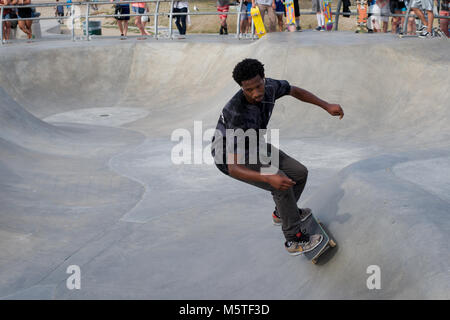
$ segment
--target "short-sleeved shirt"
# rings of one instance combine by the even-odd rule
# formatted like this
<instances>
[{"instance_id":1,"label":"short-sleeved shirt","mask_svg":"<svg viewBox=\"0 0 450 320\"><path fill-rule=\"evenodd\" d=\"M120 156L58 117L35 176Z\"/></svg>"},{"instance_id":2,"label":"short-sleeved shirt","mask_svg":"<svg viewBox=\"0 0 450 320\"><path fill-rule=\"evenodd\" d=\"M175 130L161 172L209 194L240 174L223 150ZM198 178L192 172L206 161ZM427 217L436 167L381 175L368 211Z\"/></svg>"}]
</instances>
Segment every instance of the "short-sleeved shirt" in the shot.
<instances>
[{"instance_id":1,"label":"short-sleeved shirt","mask_svg":"<svg viewBox=\"0 0 450 320\"><path fill-rule=\"evenodd\" d=\"M256 0L255 3L261 5L272 6L273 0Z\"/></svg>"},{"instance_id":2,"label":"short-sleeved shirt","mask_svg":"<svg viewBox=\"0 0 450 320\"><path fill-rule=\"evenodd\" d=\"M11 10L10 8L4 8L3 11L3 17L4 19L6 15L9 14L10 14ZM0 0L0 4L4 5L5 7L6 5L6 1L4 1Z\"/></svg>"},{"instance_id":3,"label":"short-sleeved shirt","mask_svg":"<svg viewBox=\"0 0 450 320\"><path fill-rule=\"evenodd\" d=\"M226 129L242 129L244 132L250 129L254 129L258 133L260 129L266 129L272 113L276 100L290 93L291 87L287 80L278 80L267 78L265 80L265 92L263 100L260 103L254 104L249 103L245 97L242 89L235 94L228 102L223 109L218 121L215 134L212 140L211 153L219 170L228 175L227 157L227 153L245 153L247 163L249 156L249 146L245 142L245 150L242 150L236 137L233 141L226 141ZM220 159L220 155L217 151L222 145L222 159ZM259 135L258 137L257 150L259 147ZM215 159L216 152L218 156Z\"/></svg>"},{"instance_id":4,"label":"short-sleeved shirt","mask_svg":"<svg viewBox=\"0 0 450 320\"><path fill-rule=\"evenodd\" d=\"M230 0L217 0L217 6L220 7L228 6L230 4Z\"/></svg>"}]
</instances>

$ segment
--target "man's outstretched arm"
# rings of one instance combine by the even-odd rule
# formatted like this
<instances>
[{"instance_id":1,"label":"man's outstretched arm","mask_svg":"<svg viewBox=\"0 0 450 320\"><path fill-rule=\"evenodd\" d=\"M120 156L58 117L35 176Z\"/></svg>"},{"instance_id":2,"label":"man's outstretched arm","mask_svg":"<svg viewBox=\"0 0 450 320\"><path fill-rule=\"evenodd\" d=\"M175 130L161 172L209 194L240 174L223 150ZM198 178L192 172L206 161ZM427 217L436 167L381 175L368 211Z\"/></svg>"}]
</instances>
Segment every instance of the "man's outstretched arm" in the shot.
<instances>
[{"instance_id":1,"label":"man's outstretched arm","mask_svg":"<svg viewBox=\"0 0 450 320\"><path fill-rule=\"evenodd\" d=\"M304 102L313 104L318 106L322 108L326 111L333 116L339 116L341 120L344 116L344 112L339 104L331 104L319 98L310 92L304 89L299 88L291 85L290 95Z\"/></svg>"}]
</instances>

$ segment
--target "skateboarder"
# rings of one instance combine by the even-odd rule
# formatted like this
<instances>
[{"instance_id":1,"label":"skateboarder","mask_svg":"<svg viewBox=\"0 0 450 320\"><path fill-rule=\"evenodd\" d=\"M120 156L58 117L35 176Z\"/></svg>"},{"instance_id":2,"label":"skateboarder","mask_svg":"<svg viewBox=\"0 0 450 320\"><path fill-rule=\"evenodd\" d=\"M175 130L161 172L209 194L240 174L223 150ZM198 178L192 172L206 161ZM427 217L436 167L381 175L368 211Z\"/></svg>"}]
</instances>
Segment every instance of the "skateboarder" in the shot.
<instances>
[{"instance_id":1,"label":"skateboarder","mask_svg":"<svg viewBox=\"0 0 450 320\"><path fill-rule=\"evenodd\" d=\"M306 90L290 85L287 81L271 79L265 77L263 64L256 59L245 59L236 65L233 71L233 78L240 85L241 89L228 102L223 109L217 125L215 134L212 140L211 152L218 169L231 177L271 192L276 206L273 215L273 223L282 224L282 230L286 240L285 247L288 253L292 255L298 255L314 249L322 241L322 235L307 235L302 229L302 221L306 220L311 213L311 209L298 209L297 204L307 181L308 170L299 162L265 141L262 133L257 134L256 143L246 134L262 129L266 129L276 100L286 95L290 95L299 100L319 106L333 116L338 116L342 119L344 112L339 104L331 104L322 100ZM267 147L267 152L262 151L261 147ZM275 170L270 172L266 171L269 167ZM244 131L244 136L237 133ZM228 135L232 132L236 135Z\"/></svg>"}]
</instances>

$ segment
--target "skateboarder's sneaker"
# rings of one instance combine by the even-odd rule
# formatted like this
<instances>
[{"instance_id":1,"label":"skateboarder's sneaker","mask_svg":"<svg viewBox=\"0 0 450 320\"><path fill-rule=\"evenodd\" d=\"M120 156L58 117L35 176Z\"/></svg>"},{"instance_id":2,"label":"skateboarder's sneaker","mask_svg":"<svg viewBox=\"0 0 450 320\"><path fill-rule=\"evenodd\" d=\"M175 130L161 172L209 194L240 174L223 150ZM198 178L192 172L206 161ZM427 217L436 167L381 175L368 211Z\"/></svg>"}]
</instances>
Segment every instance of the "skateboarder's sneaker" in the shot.
<instances>
[{"instance_id":1,"label":"skateboarder's sneaker","mask_svg":"<svg viewBox=\"0 0 450 320\"><path fill-rule=\"evenodd\" d=\"M289 254L294 256L302 254L313 250L320 244L323 239L323 236L319 234L309 235L305 233L298 233L296 241L285 241L285 247Z\"/></svg>"},{"instance_id":2,"label":"skateboarder's sneaker","mask_svg":"<svg viewBox=\"0 0 450 320\"><path fill-rule=\"evenodd\" d=\"M427 26L425 25L421 25L418 29L417 27L416 33L419 34L420 34L427 30Z\"/></svg>"},{"instance_id":3,"label":"skateboarder's sneaker","mask_svg":"<svg viewBox=\"0 0 450 320\"><path fill-rule=\"evenodd\" d=\"M432 38L432 34L430 33L426 30L422 31L419 35L420 38Z\"/></svg>"},{"instance_id":4,"label":"skateboarder's sneaker","mask_svg":"<svg viewBox=\"0 0 450 320\"><path fill-rule=\"evenodd\" d=\"M302 208L304 209L299 208L301 222L303 222L307 220L311 215L312 212L310 208ZM277 226L282 224L282 220L278 215L276 210L272 213L273 223L273 224Z\"/></svg>"},{"instance_id":5,"label":"skateboarder's sneaker","mask_svg":"<svg viewBox=\"0 0 450 320\"><path fill-rule=\"evenodd\" d=\"M321 31L322 27L321 29L321 26L318 26L314 29L317 31Z\"/></svg>"}]
</instances>

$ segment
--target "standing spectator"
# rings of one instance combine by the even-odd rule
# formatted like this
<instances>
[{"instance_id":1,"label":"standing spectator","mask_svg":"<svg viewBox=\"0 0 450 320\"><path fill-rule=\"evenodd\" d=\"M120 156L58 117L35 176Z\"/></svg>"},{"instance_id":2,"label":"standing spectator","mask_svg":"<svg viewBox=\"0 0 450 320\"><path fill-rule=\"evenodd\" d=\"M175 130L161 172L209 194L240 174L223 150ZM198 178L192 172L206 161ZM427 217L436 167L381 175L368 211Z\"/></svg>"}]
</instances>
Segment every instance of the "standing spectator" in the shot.
<instances>
[{"instance_id":1,"label":"standing spectator","mask_svg":"<svg viewBox=\"0 0 450 320\"><path fill-rule=\"evenodd\" d=\"M147 14L150 12L149 3L145 3L145 12L143 12L147 15L142 16L141 19L144 29L146 28L146 24L150 22L150 16Z\"/></svg>"},{"instance_id":2,"label":"standing spectator","mask_svg":"<svg viewBox=\"0 0 450 320\"><path fill-rule=\"evenodd\" d=\"M374 25L374 18L373 16L376 0L368 0L368 12L367 25L368 33L373 33Z\"/></svg>"},{"instance_id":3,"label":"standing spectator","mask_svg":"<svg viewBox=\"0 0 450 320\"><path fill-rule=\"evenodd\" d=\"M66 7L67 11L67 14L65 15L70 16L72 15L71 9L72 11L72 4L71 6L72 0L67 0L66 3L67 3Z\"/></svg>"},{"instance_id":4,"label":"standing spectator","mask_svg":"<svg viewBox=\"0 0 450 320\"><path fill-rule=\"evenodd\" d=\"M250 0L248 0L247 6L247 10L248 24L250 32L252 32L251 27L252 29L252 20L251 13L252 5L252 1Z\"/></svg>"},{"instance_id":5,"label":"standing spectator","mask_svg":"<svg viewBox=\"0 0 450 320\"><path fill-rule=\"evenodd\" d=\"M393 14L405 14L407 9L403 0L390 0L390 12ZM402 17L392 17L392 21L391 26L392 30L390 31L394 34L396 34L401 26L403 26L404 18Z\"/></svg>"},{"instance_id":6,"label":"standing spectator","mask_svg":"<svg viewBox=\"0 0 450 320\"><path fill-rule=\"evenodd\" d=\"M244 0L240 0L244 2L242 4L240 7L241 12L240 19L240 32L242 35L248 33L249 25L250 27L248 17L249 15L251 19L250 11L249 13L248 6L248 1Z\"/></svg>"},{"instance_id":7,"label":"standing spectator","mask_svg":"<svg viewBox=\"0 0 450 320\"><path fill-rule=\"evenodd\" d=\"M420 32L419 37L432 37L432 30L434 18L433 9L434 4L434 0L412 0L412 4L411 7L413 11L416 15L422 22L422 27L418 31ZM425 18L424 14L422 10L427 11L428 21Z\"/></svg>"},{"instance_id":8,"label":"standing spectator","mask_svg":"<svg viewBox=\"0 0 450 320\"><path fill-rule=\"evenodd\" d=\"M8 41L10 38L11 22L7 21L4 21L2 27L3 35L5 40ZM11 14L10 16L11 10L12 9L6 8L8 9L4 8L3 11L3 19L11 19ZM0 0L0 7L3 6L11 5L11 1L9 0Z\"/></svg>"},{"instance_id":9,"label":"standing spectator","mask_svg":"<svg viewBox=\"0 0 450 320\"><path fill-rule=\"evenodd\" d=\"M412 13L412 9L409 13L409 15L407 25L407 35L416 35L416 26L415 17L412 17L411 15ZM410 0L405 0L405 4L406 8L408 8L409 2Z\"/></svg>"},{"instance_id":10,"label":"standing spectator","mask_svg":"<svg viewBox=\"0 0 450 320\"><path fill-rule=\"evenodd\" d=\"M65 6L58 4L55 9L55 16L60 17L64 17L64 7ZM57 21L61 24L63 21L60 19ZM56 2L59 2L59 0L56 0Z\"/></svg>"},{"instance_id":11,"label":"standing spectator","mask_svg":"<svg viewBox=\"0 0 450 320\"><path fill-rule=\"evenodd\" d=\"M343 0L343 17L350 18L350 12L351 14L350 8L351 4L350 0Z\"/></svg>"},{"instance_id":12,"label":"standing spectator","mask_svg":"<svg viewBox=\"0 0 450 320\"><path fill-rule=\"evenodd\" d=\"M179 39L184 39L185 37L187 27L186 24L187 15L178 15L174 14L173 16L177 19L175 23L180 34ZM176 13L187 13L188 11L188 1L175 1L173 7L173 12Z\"/></svg>"},{"instance_id":13,"label":"standing spectator","mask_svg":"<svg viewBox=\"0 0 450 320\"><path fill-rule=\"evenodd\" d=\"M276 7L275 0L252 0L252 6L253 8L257 6L259 8L263 22L264 22L264 18L266 13L268 14L269 20L269 28L268 32L275 32L276 30L276 20L277 20L275 12Z\"/></svg>"},{"instance_id":14,"label":"standing spectator","mask_svg":"<svg viewBox=\"0 0 450 320\"><path fill-rule=\"evenodd\" d=\"M33 36L32 33L32 20L19 20L18 23L19 27L27 36L28 40L31 40ZM18 10L18 16L23 19L26 18L31 18L32 16L32 9L29 7L25 7L23 8L19 7ZM17 3L19 5L27 5L31 4L31 0L18 0Z\"/></svg>"},{"instance_id":15,"label":"standing spectator","mask_svg":"<svg viewBox=\"0 0 450 320\"><path fill-rule=\"evenodd\" d=\"M278 21L279 32L283 32L284 26L283 19L283 15L285 15L285 7L282 0L275 0L276 6L276 14Z\"/></svg>"},{"instance_id":16,"label":"standing spectator","mask_svg":"<svg viewBox=\"0 0 450 320\"><path fill-rule=\"evenodd\" d=\"M318 31L325 31L326 29L324 24L323 5L323 1L321 0L312 0L312 11L316 12L316 16L318 24L318 25L315 30Z\"/></svg>"},{"instance_id":17,"label":"standing spectator","mask_svg":"<svg viewBox=\"0 0 450 320\"><path fill-rule=\"evenodd\" d=\"M449 17L449 6L450 0L441 0L441 6L440 15ZM440 29L444 32L447 37L450 37L449 32L449 19L440 19Z\"/></svg>"},{"instance_id":18,"label":"standing spectator","mask_svg":"<svg viewBox=\"0 0 450 320\"><path fill-rule=\"evenodd\" d=\"M128 30L128 26L130 18L129 13L130 15L130 8L129 3L126 3L122 4L116 4L115 7L115 18L117 21L118 25L121 35L121 39L126 39ZM115 0L109 0L112 2Z\"/></svg>"},{"instance_id":19,"label":"standing spectator","mask_svg":"<svg viewBox=\"0 0 450 320\"><path fill-rule=\"evenodd\" d=\"M219 15L220 22L221 26L220 29L219 34L223 34L227 35L228 34L227 23L227 14L225 14L229 12L229 0L217 0L217 11L222 13L224 14Z\"/></svg>"},{"instance_id":20,"label":"standing spectator","mask_svg":"<svg viewBox=\"0 0 450 320\"><path fill-rule=\"evenodd\" d=\"M132 9L135 14L144 14L145 10L145 3L141 2L135 2L137 3L132 3ZM136 16L135 19L135 23L138 28L143 36L147 35L151 35L145 30L143 23L142 25L141 16ZM140 40L146 38L137 38Z\"/></svg>"},{"instance_id":21,"label":"standing spectator","mask_svg":"<svg viewBox=\"0 0 450 320\"><path fill-rule=\"evenodd\" d=\"M390 10L388 0L376 0L375 4L374 4L372 20L374 27L374 31L377 32L381 32L381 31L385 33L387 32L389 17L385 15L389 15Z\"/></svg>"},{"instance_id":22,"label":"standing spectator","mask_svg":"<svg viewBox=\"0 0 450 320\"><path fill-rule=\"evenodd\" d=\"M296 28L297 31L301 31L300 22L300 13L299 4L298 0L293 0L294 6L294 14L295 18Z\"/></svg>"}]
</instances>

